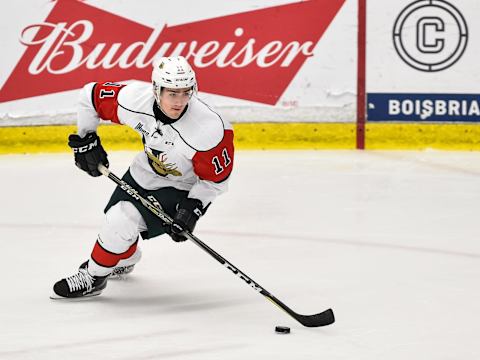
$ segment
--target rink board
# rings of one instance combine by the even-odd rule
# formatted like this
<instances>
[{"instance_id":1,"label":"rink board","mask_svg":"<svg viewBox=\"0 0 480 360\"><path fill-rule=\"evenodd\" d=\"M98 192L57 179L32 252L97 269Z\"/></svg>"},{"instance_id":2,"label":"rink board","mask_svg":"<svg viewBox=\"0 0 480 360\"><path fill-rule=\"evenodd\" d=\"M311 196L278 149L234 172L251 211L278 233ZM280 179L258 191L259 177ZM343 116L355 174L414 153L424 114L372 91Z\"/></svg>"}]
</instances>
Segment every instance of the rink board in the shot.
<instances>
[{"instance_id":1,"label":"rink board","mask_svg":"<svg viewBox=\"0 0 480 360\"><path fill-rule=\"evenodd\" d=\"M356 127L353 123L235 123L234 127L235 133L235 145L237 149L354 149L356 145ZM366 149L396 149L414 150L431 148L449 150L480 150L480 128L472 124L422 124L400 123L394 124L375 123L366 125ZM67 145L67 136L76 131L76 126L38 126L36 127L0 127L0 154L17 153L63 152L70 151ZM141 140L136 132L126 126L108 125L101 125L98 130L106 150L142 150Z\"/></svg>"}]
</instances>

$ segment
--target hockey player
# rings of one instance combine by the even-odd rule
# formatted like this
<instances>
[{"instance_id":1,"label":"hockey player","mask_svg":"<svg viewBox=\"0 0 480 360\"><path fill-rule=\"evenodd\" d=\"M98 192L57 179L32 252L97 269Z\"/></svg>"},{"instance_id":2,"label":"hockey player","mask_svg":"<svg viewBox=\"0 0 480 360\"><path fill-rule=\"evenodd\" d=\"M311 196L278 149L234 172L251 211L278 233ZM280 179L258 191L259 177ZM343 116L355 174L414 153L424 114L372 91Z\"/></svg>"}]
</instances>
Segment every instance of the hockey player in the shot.
<instances>
[{"instance_id":1,"label":"hockey player","mask_svg":"<svg viewBox=\"0 0 480 360\"><path fill-rule=\"evenodd\" d=\"M166 233L176 242L187 240L182 234L183 230L193 231L197 221L215 198L226 190L234 159L233 132L231 125L196 96L197 84L194 71L183 56L160 58L153 63L152 85L139 82L134 82L127 85L111 82L87 84L81 92L78 110L78 134L70 134L68 143L74 152L75 164L90 175L96 177L101 175L96 166L101 163L108 167L107 155L96 132L100 119L130 126L141 135L145 151L138 154L123 177L125 181L136 188L142 196L148 198L172 217L173 223L169 227L117 187L105 208L105 221L100 230L89 259L79 266L78 273L54 283L52 298L74 298L99 295L106 286L108 278L114 274L129 273L140 259L139 238L148 239Z\"/></svg>"}]
</instances>

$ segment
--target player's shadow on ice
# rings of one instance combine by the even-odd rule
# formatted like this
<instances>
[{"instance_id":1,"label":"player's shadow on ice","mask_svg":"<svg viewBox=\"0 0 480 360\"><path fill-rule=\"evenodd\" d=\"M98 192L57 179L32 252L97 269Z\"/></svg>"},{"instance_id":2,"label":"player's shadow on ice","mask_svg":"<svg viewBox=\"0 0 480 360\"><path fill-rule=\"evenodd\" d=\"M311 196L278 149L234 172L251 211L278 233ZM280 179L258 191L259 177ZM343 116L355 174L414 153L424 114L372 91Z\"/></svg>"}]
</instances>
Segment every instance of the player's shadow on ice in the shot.
<instances>
[{"instance_id":1,"label":"player's shadow on ice","mask_svg":"<svg viewBox=\"0 0 480 360\"><path fill-rule=\"evenodd\" d=\"M252 303L259 303L258 299L247 296L241 298L234 295L230 296L220 289L213 291L206 287L204 291L198 286L193 290L189 290L187 284L183 290L181 284L175 285L175 289L172 289L171 283L167 284L156 281L154 284L148 281L142 281L141 278L129 278L125 280L109 280L107 287L101 295L93 297L87 300L110 307L116 307L124 309L133 309L137 312L151 313L151 311L172 312L196 312L213 309L235 307ZM249 289L245 289L247 293Z\"/></svg>"},{"instance_id":2,"label":"player's shadow on ice","mask_svg":"<svg viewBox=\"0 0 480 360\"><path fill-rule=\"evenodd\" d=\"M153 309L167 312L195 312L205 310L223 308L234 307L244 305L250 301L243 299L230 299L216 300L214 295L207 297L196 292L191 294L185 293L181 293L166 295L161 295L127 296L114 296L103 295L90 299L93 301L110 306L115 306L129 308L136 307L135 312L139 310L149 312Z\"/></svg>"}]
</instances>

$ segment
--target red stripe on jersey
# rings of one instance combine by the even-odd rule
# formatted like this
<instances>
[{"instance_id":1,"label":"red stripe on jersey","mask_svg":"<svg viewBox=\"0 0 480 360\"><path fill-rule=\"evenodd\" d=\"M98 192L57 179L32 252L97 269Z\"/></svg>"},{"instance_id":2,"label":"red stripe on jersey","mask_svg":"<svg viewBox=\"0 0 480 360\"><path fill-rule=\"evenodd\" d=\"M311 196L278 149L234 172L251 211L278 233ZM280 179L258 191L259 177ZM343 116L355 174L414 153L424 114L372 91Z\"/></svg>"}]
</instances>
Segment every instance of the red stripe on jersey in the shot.
<instances>
[{"instance_id":1,"label":"red stripe on jersey","mask_svg":"<svg viewBox=\"0 0 480 360\"><path fill-rule=\"evenodd\" d=\"M133 245L132 244L126 252L118 254L113 253L108 251L103 248L97 240L97 241L91 254L91 258L99 265L105 267L113 267L118 264L120 260L128 258L134 254L137 248L138 239Z\"/></svg>"},{"instance_id":2,"label":"red stripe on jersey","mask_svg":"<svg viewBox=\"0 0 480 360\"><path fill-rule=\"evenodd\" d=\"M216 182L221 182L228 178L233 168L234 155L233 134L233 130L225 130L223 139L216 147L208 151L201 152L197 152L192 159L194 172L203 180L206 180Z\"/></svg>"},{"instance_id":3,"label":"red stripe on jersey","mask_svg":"<svg viewBox=\"0 0 480 360\"><path fill-rule=\"evenodd\" d=\"M120 123L117 112L118 106L118 100L117 100L119 92L125 85L112 82L106 82L104 83L96 83L92 95L92 100L95 108L99 117L103 120L109 120L115 123Z\"/></svg>"}]
</instances>

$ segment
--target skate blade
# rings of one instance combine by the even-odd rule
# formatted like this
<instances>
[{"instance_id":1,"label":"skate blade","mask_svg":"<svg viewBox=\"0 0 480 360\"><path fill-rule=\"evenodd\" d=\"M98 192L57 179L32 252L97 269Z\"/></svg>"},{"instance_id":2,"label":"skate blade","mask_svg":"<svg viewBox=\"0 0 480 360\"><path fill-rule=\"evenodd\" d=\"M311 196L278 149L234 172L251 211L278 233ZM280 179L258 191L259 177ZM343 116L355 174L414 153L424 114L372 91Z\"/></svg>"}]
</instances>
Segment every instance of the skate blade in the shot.
<instances>
[{"instance_id":1,"label":"skate blade","mask_svg":"<svg viewBox=\"0 0 480 360\"><path fill-rule=\"evenodd\" d=\"M102 291L95 291L91 293L80 297L63 297L58 295L54 293L49 296L51 300L58 300L77 301L81 301L88 298L100 295Z\"/></svg>"},{"instance_id":2,"label":"skate blade","mask_svg":"<svg viewBox=\"0 0 480 360\"><path fill-rule=\"evenodd\" d=\"M113 274L109 275L108 280L119 281L126 281L131 280L131 275L127 273L125 274Z\"/></svg>"},{"instance_id":3,"label":"skate blade","mask_svg":"<svg viewBox=\"0 0 480 360\"><path fill-rule=\"evenodd\" d=\"M110 276L109 274L108 280L126 280L127 278L128 277L124 274L111 274Z\"/></svg>"}]
</instances>

